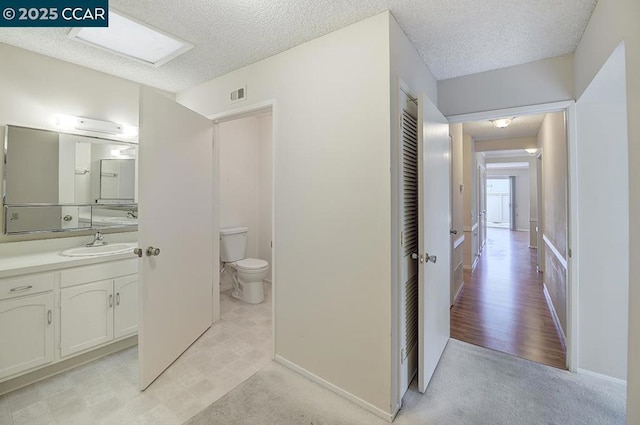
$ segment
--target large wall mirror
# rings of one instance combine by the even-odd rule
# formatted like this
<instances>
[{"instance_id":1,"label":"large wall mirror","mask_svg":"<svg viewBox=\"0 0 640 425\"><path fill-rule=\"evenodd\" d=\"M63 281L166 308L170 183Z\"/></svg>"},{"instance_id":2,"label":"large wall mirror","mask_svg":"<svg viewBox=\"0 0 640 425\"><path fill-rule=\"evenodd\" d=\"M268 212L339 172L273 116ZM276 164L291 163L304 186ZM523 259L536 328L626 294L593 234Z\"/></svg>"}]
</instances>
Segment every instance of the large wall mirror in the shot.
<instances>
[{"instance_id":1,"label":"large wall mirror","mask_svg":"<svg viewBox=\"0 0 640 425\"><path fill-rule=\"evenodd\" d=\"M5 160L3 178L4 234L65 231L124 227L129 228L137 226L137 144L38 129L13 126L7 126L5 133Z\"/></svg>"}]
</instances>

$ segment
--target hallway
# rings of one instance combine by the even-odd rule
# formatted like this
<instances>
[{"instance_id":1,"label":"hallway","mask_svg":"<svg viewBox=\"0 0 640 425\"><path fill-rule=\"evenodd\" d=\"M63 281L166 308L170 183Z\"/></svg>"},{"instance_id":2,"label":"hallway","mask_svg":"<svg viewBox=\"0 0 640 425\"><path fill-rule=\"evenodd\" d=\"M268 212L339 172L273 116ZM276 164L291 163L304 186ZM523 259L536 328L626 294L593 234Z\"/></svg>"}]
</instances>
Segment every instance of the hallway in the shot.
<instances>
[{"instance_id":1,"label":"hallway","mask_svg":"<svg viewBox=\"0 0 640 425\"><path fill-rule=\"evenodd\" d=\"M503 352L562 369L566 368L566 354L544 295L542 283L543 275L536 272L537 251L528 248L529 232L517 232L506 229L487 228L487 243L474 272L464 271L464 288L459 298L451 310L451 337L466 342Z\"/></svg>"}]
</instances>

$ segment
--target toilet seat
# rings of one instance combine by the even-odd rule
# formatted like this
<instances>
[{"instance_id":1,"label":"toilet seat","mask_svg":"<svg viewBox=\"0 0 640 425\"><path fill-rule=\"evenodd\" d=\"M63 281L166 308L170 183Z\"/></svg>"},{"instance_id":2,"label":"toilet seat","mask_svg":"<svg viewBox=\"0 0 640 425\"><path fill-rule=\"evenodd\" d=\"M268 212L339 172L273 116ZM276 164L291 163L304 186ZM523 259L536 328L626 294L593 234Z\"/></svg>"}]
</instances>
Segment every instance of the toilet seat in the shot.
<instances>
[{"instance_id":1,"label":"toilet seat","mask_svg":"<svg viewBox=\"0 0 640 425\"><path fill-rule=\"evenodd\" d=\"M253 271L262 270L268 268L268 262L260 259L246 258L233 263L234 266L241 269L249 271Z\"/></svg>"}]
</instances>

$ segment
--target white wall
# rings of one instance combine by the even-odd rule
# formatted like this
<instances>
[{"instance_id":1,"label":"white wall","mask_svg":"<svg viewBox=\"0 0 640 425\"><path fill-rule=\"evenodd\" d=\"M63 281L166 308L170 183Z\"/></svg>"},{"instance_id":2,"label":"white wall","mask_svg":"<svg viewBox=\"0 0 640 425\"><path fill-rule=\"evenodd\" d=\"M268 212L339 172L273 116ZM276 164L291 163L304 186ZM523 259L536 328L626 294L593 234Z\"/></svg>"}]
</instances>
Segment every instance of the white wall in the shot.
<instances>
[{"instance_id":1,"label":"white wall","mask_svg":"<svg viewBox=\"0 0 640 425\"><path fill-rule=\"evenodd\" d=\"M640 117L640 81L637 77L640 73L640 33L637 20L640 15L640 3L636 0L600 0L596 7L575 54L576 68L576 92L579 97L616 47L621 41L625 41L626 67L626 89L627 117ZM628 359L640 359L640 311L637 307L640 302L640 286L637 279L640 274L640 222L633 220L629 224L629 277L633 280L629 280L629 346ZM640 217L640 173L636 172L640 167L640 122L636 119L627 119L628 151L626 155L628 161L629 179L629 217ZM628 381L627 424L640 424L640 363L636 361L629 361Z\"/></svg>"},{"instance_id":2,"label":"white wall","mask_svg":"<svg viewBox=\"0 0 640 425\"><path fill-rule=\"evenodd\" d=\"M219 200L220 228L231 227L249 227L245 257L262 259L271 263L271 192L272 184L271 173L272 147L271 114L259 116L249 116L219 123L216 133L219 151L220 188ZM232 284L230 274L226 273L222 277L221 290L230 288Z\"/></svg>"},{"instance_id":3,"label":"white wall","mask_svg":"<svg viewBox=\"0 0 640 425\"><path fill-rule=\"evenodd\" d=\"M272 152L273 148L273 134L272 115L269 113L257 117L258 125L258 158L259 178L258 191L259 203L258 207L259 211L258 226L258 252L257 257L266 261L271 265L272 261L271 247L272 235L272 201L273 175L272 164L273 156ZM265 279L270 281L270 275Z\"/></svg>"},{"instance_id":4,"label":"white wall","mask_svg":"<svg viewBox=\"0 0 640 425\"><path fill-rule=\"evenodd\" d=\"M179 102L209 117L238 107L274 100L275 186L274 284L275 296L275 348L278 359L313 374L338 387L378 414L389 415L391 407L391 316L390 307L391 207L390 168L389 13L378 15L177 94ZM243 104L230 104L229 92L246 84L248 97Z\"/></svg>"},{"instance_id":5,"label":"white wall","mask_svg":"<svg viewBox=\"0 0 640 425\"><path fill-rule=\"evenodd\" d=\"M0 76L0 138L4 137L4 125L9 124L46 129L57 131L56 122L56 114L64 114L82 116L134 125L138 124L138 84L79 66L3 44L0 44L0 57L2 57L2 69ZM35 239L77 236L82 233L75 232L21 236L10 236L0 235L0 243ZM0 212L0 219L4 221L3 212ZM2 174L2 162L0 162L0 174ZM86 235L93 233L89 230Z\"/></svg>"},{"instance_id":6,"label":"white wall","mask_svg":"<svg viewBox=\"0 0 640 425\"><path fill-rule=\"evenodd\" d=\"M530 187L529 168L515 168L511 169L507 168L501 168L497 169L487 168L487 179L497 176L503 177L506 176L516 176L516 229L522 231L529 231L530 207ZM491 159L486 159L486 163L491 163Z\"/></svg>"},{"instance_id":7,"label":"white wall","mask_svg":"<svg viewBox=\"0 0 640 425\"><path fill-rule=\"evenodd\" d=\"M521 106L555 102L574 98L573 63L573 55L568 55L525 64L446 80L438 81L439 109L447 116Z\"/></svg>"},{"instance_id":8,"label":"white wall","mask_svg":"<svg viewBox=\"0 0 640 425\"><path fill-rule=\"evenodd\" d=\"M626 155L628 151L624 46L620 45L615 51L577 102L578 128L580 151L578 202L581 213L578 222L580 252L579 267L580 284L579 288L580 310L578 359L580 368L626 380L627 372L628 293L629 289L629 254L628 165Z\"/></svg>"}]
</instances>

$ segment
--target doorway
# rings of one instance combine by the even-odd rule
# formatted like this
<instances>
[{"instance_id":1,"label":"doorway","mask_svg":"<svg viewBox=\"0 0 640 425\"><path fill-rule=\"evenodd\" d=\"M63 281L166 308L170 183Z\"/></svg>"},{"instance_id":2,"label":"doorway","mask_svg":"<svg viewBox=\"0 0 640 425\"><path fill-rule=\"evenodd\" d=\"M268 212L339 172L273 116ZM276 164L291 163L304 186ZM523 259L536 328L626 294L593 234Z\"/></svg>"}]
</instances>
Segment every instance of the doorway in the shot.
<instances>
[{"instance_id":1,"label":"doorway","mask_svg":"<svg viewBox=\"0 0 640 425\"><path fill-rule=\"evenodd\" d=\"M509 177L489 176L486 181L487 203L486 213L487 215L487 227L502 228L512 229L512 202L511 195L512 191L511 178Z\"/></svg>"},{"instance_id":2,"label":"doorway","mask_svg":"<svg viewBox=\"0 0 640 425\"><path fill-rule=\"evenodd\" d=\"M564 110L545 113L512 117L510 128L495 128L490 119L462 124L465 148L464 153L470 157L463 172L477 180L471 187L476 193L467 193L466 209L461 215L472 219L464 223L466 251L462 288L451 309L451 337L563 369L567 368L566 347L567 294L561 290L568 283L568 267L558 267L553 257L543 259L554 273L539 273L539 257L538 234L555 235L558 245L567 246L569 215L567 156L567 135ZM537 153L554 148L553 157L541 170L541 179L537 175L538 166ZM486 223L486 245L480 241L484 219ZM480 168L486 172L484 176L479 172ZM547 237L545 245L552 243ZM545 222L544 217L554 217Z\"/></svg>"}]
</instances>

